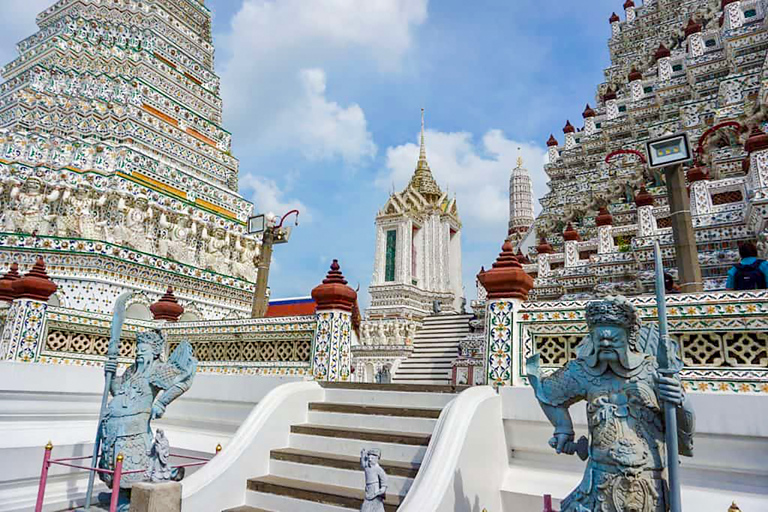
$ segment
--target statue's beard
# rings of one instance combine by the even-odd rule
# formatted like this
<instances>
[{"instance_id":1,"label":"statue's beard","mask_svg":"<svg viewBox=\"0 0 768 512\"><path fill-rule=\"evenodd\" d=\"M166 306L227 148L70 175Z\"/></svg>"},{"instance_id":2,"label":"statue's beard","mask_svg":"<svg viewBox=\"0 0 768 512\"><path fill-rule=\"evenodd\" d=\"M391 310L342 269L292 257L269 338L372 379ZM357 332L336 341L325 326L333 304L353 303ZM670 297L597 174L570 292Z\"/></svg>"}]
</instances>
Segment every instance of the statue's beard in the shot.
<instances>
[{"instance_id":1,"label":"statue's beard","mask_svg":"<svg viewBox=\"0 0 768 512\"><path fill-rule=\"evenodd\" d=\"M592 354L585 358L585 361L595 374L602 374L610 368L615 373L620 374L624 374L633 369L629 359L628 349L595 349Z\"/></svg>"}]
</instances>

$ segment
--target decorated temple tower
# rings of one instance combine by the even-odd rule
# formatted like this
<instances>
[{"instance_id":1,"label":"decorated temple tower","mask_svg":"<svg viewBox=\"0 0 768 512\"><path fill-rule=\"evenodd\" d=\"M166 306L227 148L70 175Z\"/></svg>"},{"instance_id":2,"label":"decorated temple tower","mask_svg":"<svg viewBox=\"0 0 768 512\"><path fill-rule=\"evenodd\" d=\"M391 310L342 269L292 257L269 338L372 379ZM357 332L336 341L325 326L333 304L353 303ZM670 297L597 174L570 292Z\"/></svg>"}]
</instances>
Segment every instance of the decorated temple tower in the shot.
<instances>
[{"instance_id":1,"label":"decorated temple tower","mask_svg":"<svg viewBox=\"0 0 768 512\"><path fill-rule=\"evenodd\" d=\"M418 162L411 180L403 191L393 193L376 218L376 246L373 279L370 287L371 305L366 314L366 320L377 321L387 319L418 320L432 313L434 302L439 302L443 311L455 311L461 308L463 293L461 269L461 227L455 198L442 191L432 175L426 156L423 118Z\"/></svg>"},{"instance_id":2,"label":"decorated temple tower","mask_svg":"<svg viewBox=\"0 0 768 512\"><path fill-rule=\"evenodd\" d=\"M534 223L533 199L532 194L532 183L528 170L523 167L523 160L519 156L516 167L511 173L509 189L509 208L510 210L508 232L509 238L518 244L528 232Z\"/></svg>"},{"instance_id":3,"label":"decorated temple tower","mask_svg":"<svg viewBox=\"0 0 768 512\"><path fill-rule=\"evenodd\" d=\"M260 241L245 234L245 223L254 206L238 194L238 162L231 154L231 135L221 126L222 104L214 63L210 12L201 0L151 0L104 3L89 1L58 2L37 16L38 32L18 44L19 57L3 68L4 83L0 87L0 212L0 265L16 262L27 269L40 254L59 289L51 301L57 305L93 312L108 312L115 298L126 289L135 292L128 315L149 319L148 305L156 301L171 283L188 320L247 316L252 299Z\"/></svg>"}]
</instances>

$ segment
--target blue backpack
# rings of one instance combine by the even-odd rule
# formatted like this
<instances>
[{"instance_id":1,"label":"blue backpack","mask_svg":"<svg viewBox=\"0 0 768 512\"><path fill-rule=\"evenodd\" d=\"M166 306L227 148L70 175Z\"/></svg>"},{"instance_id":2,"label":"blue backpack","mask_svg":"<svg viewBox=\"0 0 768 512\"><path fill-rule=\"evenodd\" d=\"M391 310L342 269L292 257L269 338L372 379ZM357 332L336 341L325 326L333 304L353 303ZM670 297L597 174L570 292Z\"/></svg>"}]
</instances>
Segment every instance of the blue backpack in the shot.
<instances>
[{"instance_id":1,"label":"blue backpack","mask_svg":"<svg viewBox=\"0 0 768 512\"><path fill-rule=\"evenodd\" d=\"M736 271L734 278L734 289L739 291L744 290L766 289L766 281L764 273L761 271L760 267L764 260L757 259L756 261L749 265L745 265L740 263L735 265Z\"/></svg>"}]
</instances>

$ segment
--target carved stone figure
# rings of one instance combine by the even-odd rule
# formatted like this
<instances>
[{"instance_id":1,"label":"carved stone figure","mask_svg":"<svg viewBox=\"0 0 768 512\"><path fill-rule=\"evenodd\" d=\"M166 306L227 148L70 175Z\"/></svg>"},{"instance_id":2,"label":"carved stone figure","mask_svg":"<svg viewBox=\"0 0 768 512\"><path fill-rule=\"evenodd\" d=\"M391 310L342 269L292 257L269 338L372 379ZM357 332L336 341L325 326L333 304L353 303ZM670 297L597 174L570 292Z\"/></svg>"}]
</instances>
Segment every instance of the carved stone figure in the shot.
<instances>
[{"instance_id":1,"label":"carved stone figure","mask_svg":"<svg viewBox=\"0 0 768 512\"><path fill-rule=\"evenodd\" d=\"M387 345L387 325L383 322L379 322L377 326L377 338L376 343L380 345Z\"/></svg>"},{"instance_id":2,"label":"carved stone figure","mask_svg":"<svg viewBox=\"0 0 768 512\"><path fill-rule=\"evenodd\" d=\"M414 322L409 322L407 326L407 333L406 344L412 344L415 338L417 329L417 324Z\"/></svg>"},{"instance_id":3,"label":"carved stone figure","mask_svg":"<svg viewBox=\"0 0 768 512\"><path fill-rule=\"evenodd\" d=\"M231 254L230 247L229 232L221 227L216 227L213 231L213 236L206 234L207 241L206 246L206 251L203 256L203 263L206 269L221 273L227 273Z\"/></svg>"},{"instance_id":4,"label":"carved stone figure","mask_svg":"<svg viewBox=\"0 0 768 512\"><path fill-rule=\"evenodd\" d=\"M363 504L361 508L361 512L385 512L384 504L388 483L386 474L379 464L381 455L381 451L377 449L366 450L361 450L360 463L365 475L365 496Z\"/></svg>"},{"instance_id":5,"label":"carved stone figure","mask_svg":"<svg viewBox=\"0 0 768 512\"><path fill-rule=\"evenodd\" d=\"M634 306L622 297L610 297L588 304L585 317L590 331L577 349L577 358L548 377L540 377L538 353L527 361L528 376L543 410L555 429L549 445L559 453L576 454L588 462L582 483L562 503L562 512L667 512L665 472L666 460L663 401L677 405L679 451L681 455L692 456L695 417L679 381L659 372L657 358L660 348L658 332L655 328L640 329ZM589 440L583 437L576 443L569 407L583 399L587 402ZM673 363L680 367L683 363L678 360Z\"/></svg>"},{"instance_id":6,"label":"carved stone figure","mask_svg":"<svg viewBox=\"0 0 768 512\"><path fill-rule=\"evenodd\" d=\"M45 236L51 232L51 224L56 218L55 214L45 214L46 204L52 203L58 199L60 195L59 190L54 190L47 195L43 193L43 183L39 178L32 176L26 179L22 186L17 185L12 188L10 196L12 202L11 210L6 218L5 232L37 233Z\"/></svg>"},{"instance_id":7,"label":"carved stone figure","mask_svg":"<svg viewBox=\"0 0 768 512\"><path fill-rule=\"evenodd\" d=\"M142 252L152 252L154 241L154 234L151 228L151 223L154 216L152 208L150 207L148 198L144 195L140 195L135 198L132 206L128 206L124 198L120 198L117 209L124 213L124 217L120 225L118 225L115 231L115 243L127 246Z\"/></svg>"},{"instance_id":8,"label":"carved stone figure","mask_svg":"<svg viewBox=\"0 0 768 512\"><path fill-rule=\"evenodd\" d=\"M758 234L757 241L758 256L762 259L768 259L768 229Z\"/></svg>"},{"instance_id":9,"label":"carved stone figure","mask_svg":"<svg viewBox=\"0 0 768 512\"><path fill-rule=\"evenodd\" d=\"M143 470L141 472L125 475L120 479L120 490L129 490L132 484L147 479L146 470L154 468L153 449L153 438L150 421L163 416L167 406L191 387L197 364L191 345L183 341L174 351L167 362L163 359L165 340L159 330L140 333L137 338L135 362L122 374L113 378L110 388L112 398L107 407L107 412L100 426L102 441L99 462L99 468L113 470L116 456L121 452L124 456L123 471ZM112 488L112 474L99 473L99 478ZM107 371L114 371L115 362L107 362ZM162 453L155 458L162 459Z\"/></svg>"},{"instance_id":10,"label":"carved stone figure","mask_svg":"<svg viewBox=\"0 0 768 512\"><path fill-rule=\"evenodd\" d=\"M394 344L399 345L403 343L404 339L404 327L401 322L397 321L393 324Z\"/></svg>"},{"instance_id":11,"label":"carved stone figure","mask_svg":"<svg viewBox=\"0 0 768 512\"><path fill-rule=\"evenodd\" d=\"M193 240L195 235L195 228L194 224L188 216L182 214L177 217L177 221L173 223L169 221L167 216L164 212L159 221L160 227L168 231L167 237L163 237L159 242L160 254L167 258L183 263L191 265L195 265L195 252L193 244Z\"/></svg>"},{"instance_id":12,"label":"carved stone figure","mask_svg":"<svg viewBox=\"0 0 768 512\"><path fill-rule=\"evenodd\" d=\"M107 195L103 194L97 198L93 197L93 192L84 185L79 185L72 194L69 190L64 192L62 202L65 208L65 214L59 217L57 230L59 236L65 237L69 236L90 239L100 239L103 234L104 222L99 222L97 216L97 208L106 205Z\"/></svg>"},{"instance_id":13,"label":"carved stone figure","mask_svg":"<svg viewBox=\"0 0 768 512\"><path fill-rule=\"evenodd\" d=\"M257 270L259 254L259 248L255 239L243 236L239 238L236 245L237 253L233 254L232 273L235 277L239 277L251 282L255 282L257 277Z\"/></svg>"},{"instance_id":14,"label":"carved stone figure","mask_svg":"<svg viewBox=\"0 0 768 512\"><path fill-rule=\"evenodd\" d=\"M184 475L184 468L172 469L169 464L170 454L170 444L162 429L158 428L155 433L155 438L150 453L150 465L146 479L152 482L162 482L172 480L181 480Z\"/></svg>"},{"instance_id":15,"label":"carved stone figure","mask_svg":"<svg viewBox=\"0 0 768 512\"><path fill-rule=\"evenodd\" d=\"M364 322L361 327L361 335L362 333L361 342L364 345L369 345L372 343L371 334L371 326L368 322Z\"/></svg>"}]
</instances>

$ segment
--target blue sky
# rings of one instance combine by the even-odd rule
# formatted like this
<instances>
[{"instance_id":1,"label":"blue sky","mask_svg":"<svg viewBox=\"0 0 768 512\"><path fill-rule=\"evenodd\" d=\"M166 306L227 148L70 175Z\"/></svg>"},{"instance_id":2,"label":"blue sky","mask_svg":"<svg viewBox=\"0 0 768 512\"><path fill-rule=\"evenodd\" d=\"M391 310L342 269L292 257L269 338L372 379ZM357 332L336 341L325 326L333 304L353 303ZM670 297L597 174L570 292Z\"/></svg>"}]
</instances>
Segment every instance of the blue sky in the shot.
<instances>
[{"instance_id":1,"label":"blue sky","mask_svg":"<svg viewBox=\"0 0 768 512\"><path fill-rule=\"evenodd\" d=\"M233 133L234 153L240 160L241 193L255 202L258 211L283 213L297 206L303 213L290 243L277 247L270 282L274 297L305 296L323 278L332 258L338 258L350 283L365 290L371 277L374 246L374 219L392 187L404 188L417 161L420 107L427 111L427 154L436 181L456 195L463 226L464 281L470 300L474 294L474 276L481 266L492 264L506 235L508 178L520 146L538 197L547 191L543 169L546 140L551 132L562 142L562 129L567 118L579 127L585 102L594 103L595 89L608 62L607 40L611 33L608 18L613 10L621 14L621 0L570 2L550 0L305 0L205 0L214 15L213 27L225 109L225 127ZM53 0L3 0L0 58L5 63L15 56L14 43L35 31L34 16ZM360 297L367 304L367 292Z\"/></svg>"}]
</instances>

